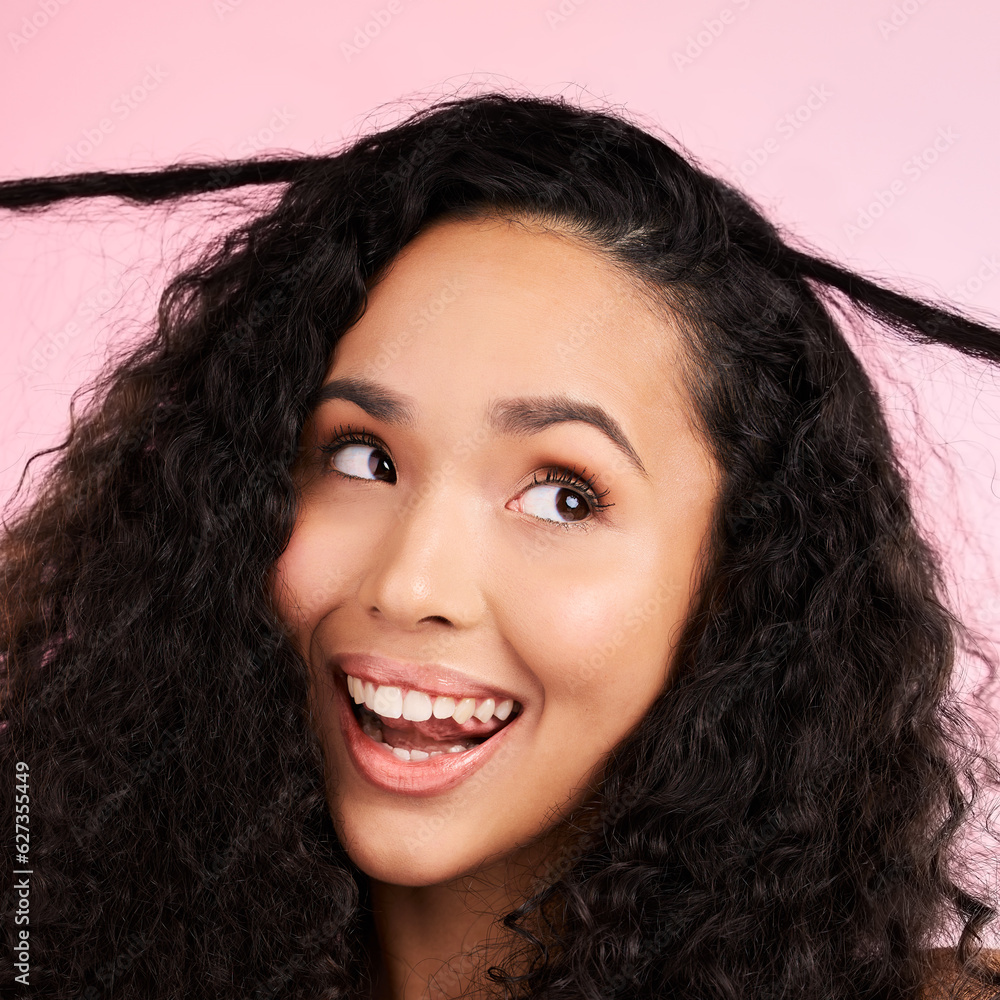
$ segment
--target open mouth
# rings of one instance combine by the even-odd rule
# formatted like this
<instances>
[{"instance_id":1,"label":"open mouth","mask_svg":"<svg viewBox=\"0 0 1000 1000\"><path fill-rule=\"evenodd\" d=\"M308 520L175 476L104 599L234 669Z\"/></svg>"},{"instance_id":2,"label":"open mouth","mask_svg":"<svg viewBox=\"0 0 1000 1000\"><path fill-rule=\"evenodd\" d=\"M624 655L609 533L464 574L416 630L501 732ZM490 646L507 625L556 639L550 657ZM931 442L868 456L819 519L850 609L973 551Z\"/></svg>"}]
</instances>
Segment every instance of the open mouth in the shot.
<instances>
[{"instance_id":1,"label":"open mouth","mask_svg":"<svg viewBox=\"0 0 1000 1000\"><path fill-rule=\"evenodd\" d=\"M443 754L460 754L483 744L511 723L520 714L521 706L516 702L504 720L494 715L485 721L473 716L460 723L451 717L414 721L403 718L386 718L349 696L349 704L360 729L368 737L402 760L421 761Z\"/></svg>"}]
</instances>

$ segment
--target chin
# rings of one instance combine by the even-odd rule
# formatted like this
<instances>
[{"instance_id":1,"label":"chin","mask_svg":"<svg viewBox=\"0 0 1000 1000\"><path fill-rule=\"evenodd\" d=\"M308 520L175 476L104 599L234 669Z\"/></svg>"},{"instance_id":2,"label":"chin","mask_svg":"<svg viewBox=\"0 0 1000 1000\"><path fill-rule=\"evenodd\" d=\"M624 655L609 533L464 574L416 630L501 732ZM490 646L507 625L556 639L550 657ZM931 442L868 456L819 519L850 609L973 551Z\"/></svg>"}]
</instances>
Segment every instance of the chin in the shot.
<instances>
[{"instance_id":1,"label":"chin","mask_svg":"<svg viewBox=\"0 0 1000 1000\"><path fill-rule=\"evenodd\" d=\"M432 832L426 837L407 835L402 831L412 829L413 823L401 815L399 823L377 821L370 824L351 823L335 820L337 834L353 863L370 878L384 883L402 886L419 887L442 884L475 872L487 860L484 854L470 850L472 829Z\"/></svg>"}]
</instances>

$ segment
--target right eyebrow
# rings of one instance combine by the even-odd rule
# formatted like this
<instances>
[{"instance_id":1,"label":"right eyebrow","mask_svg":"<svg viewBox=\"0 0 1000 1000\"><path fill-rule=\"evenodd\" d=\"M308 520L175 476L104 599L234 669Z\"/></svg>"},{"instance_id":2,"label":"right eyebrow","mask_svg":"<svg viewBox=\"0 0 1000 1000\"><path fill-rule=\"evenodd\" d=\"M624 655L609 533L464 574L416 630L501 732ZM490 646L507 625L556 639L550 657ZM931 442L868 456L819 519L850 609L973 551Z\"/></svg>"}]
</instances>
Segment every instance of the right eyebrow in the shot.
<instances>
[{"instance_id":1,"label":"right eyebrow","mask_svg":"<svg viewBox=\"0 0 1000 1000\"><path fill-rule=\"evenodd\" d=\"M410 397L398 394L362 376L344 376L333 380L323 385L316 398L316 406L328 401L340 399L353 402L374 418L392 425L412 427L415 422L415 401Z\"/></svg>"}]
</instances>

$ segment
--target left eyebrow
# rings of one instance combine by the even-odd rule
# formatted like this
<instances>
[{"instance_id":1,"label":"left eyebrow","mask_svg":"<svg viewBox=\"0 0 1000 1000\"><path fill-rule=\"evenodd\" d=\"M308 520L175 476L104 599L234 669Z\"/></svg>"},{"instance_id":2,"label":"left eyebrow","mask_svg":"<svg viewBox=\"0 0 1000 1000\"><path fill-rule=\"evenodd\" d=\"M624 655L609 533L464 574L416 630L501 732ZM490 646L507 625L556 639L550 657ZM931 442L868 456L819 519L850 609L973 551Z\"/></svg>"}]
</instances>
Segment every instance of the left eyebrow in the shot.
<instances>
[{"instance_id":1,"label":"left eyebrow","mask_svg":"<svg viewBox=\"0 0 1000 1000\"><path fill-rule=\"evenodd\" d=\"M607 437L628 460L635 470L646 479L650 478L638 455L616 420L599 405L571 399L563 395L540 397L520 397L492 401L488 409L487 423L498 433L512 435L529 435L537 433L549 426L561 423L579 421L593 426Z\"/></svg>"},{"instance_id":2,"label":"left eyebrow","mask_svg":"<svg viewBox=\"0 0 1000 1000\"><path fill-rule=\"evenodd\" d=\"M617 421L599 405L572 399L564 395L521 397L492 400L487 407L487 424L495 433L512 436L531 436L550 426L567 422L584 422L594 427L607 437L626 458L637 472L646 479L650 478L639 457ZM338 399L353 402L374 418L391 425L411 427L415 424L416 405L412 397L401 395L362 376L344 376L325 383L317 395L315 405Z\"/></svg>"}]
</instances>

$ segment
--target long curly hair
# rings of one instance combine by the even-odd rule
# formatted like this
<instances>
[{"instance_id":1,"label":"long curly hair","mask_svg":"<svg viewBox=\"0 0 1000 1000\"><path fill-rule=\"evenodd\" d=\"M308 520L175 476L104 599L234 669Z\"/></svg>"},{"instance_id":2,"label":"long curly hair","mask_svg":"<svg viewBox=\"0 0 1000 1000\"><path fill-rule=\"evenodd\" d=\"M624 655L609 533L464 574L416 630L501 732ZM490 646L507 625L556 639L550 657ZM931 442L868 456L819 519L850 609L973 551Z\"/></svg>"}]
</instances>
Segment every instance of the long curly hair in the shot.
<instances>
[{"instance_id":1,"label":"long curly hair","mask_svg":"<svg viewBox=\"0 0 1000 1000\"><path fill-rule=\"evenodd\" d=\"M915 999L928 973L927 947L958 921L960 961L985 984L1000 982L974 960L992 905L957 882L956 844L989 765L951 681L962 625L946 606L938 557L916 527L907 485L873 386L841 330L851 315L918 343L940 343L987 362L1000 362L1000 333L947 308L893 291L793 244L740 192L622 115L556 100L491 93L439 102L336 153L2 182L0 208L34 211L63 200L105 196L147 204L256 185L276 197L169 282L151 335L102 374L30 501L10 516L2 540L2 775L8 811L16 761L30 766L32 995L51 997L364 997L371 986L368 882L337 840L325 799L321 747L308 722L308 672L273 604L268 577L296 522L296 448L339 337L363 314L373 281L430 220L497 215L558 221L602 253L682 323L688 340L696 415L723 472L709 563L681 637L675 673L642 722L611 754L598 795L570 819L582 836L503 924L517 932L530 962L518 972L492 965L483 985L508 998ZM4 895L3 927L13 943L17 895ZM3 948L0 973L13 982L12 947Z\"/></svg>"}]
</instances>

